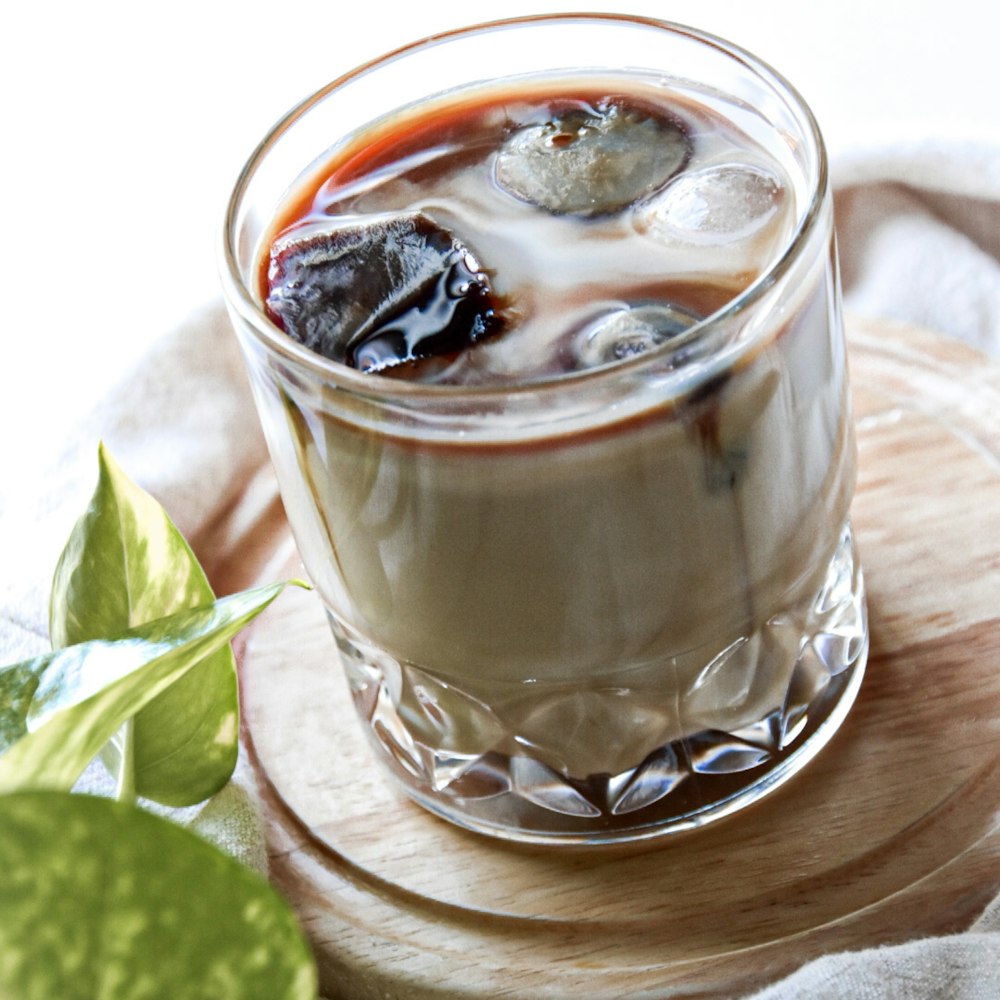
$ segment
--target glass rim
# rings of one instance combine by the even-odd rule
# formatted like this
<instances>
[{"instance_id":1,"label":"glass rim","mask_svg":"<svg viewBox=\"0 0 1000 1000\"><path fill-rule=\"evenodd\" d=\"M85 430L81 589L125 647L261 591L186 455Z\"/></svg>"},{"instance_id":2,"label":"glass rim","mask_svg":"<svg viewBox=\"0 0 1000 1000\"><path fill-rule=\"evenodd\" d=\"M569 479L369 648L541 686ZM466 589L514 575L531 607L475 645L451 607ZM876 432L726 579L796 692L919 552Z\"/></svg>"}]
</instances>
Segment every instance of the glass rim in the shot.
<instances>
[{"instance_id":1,"label":"glass rim","mask_svg":"<svg viewBox=\"0 0 1000 1000\"><path fill-rule=\"evenodd\" d=\"M797 89L782 74L748 50L717 35L676 22L639 15L583 12L538 14L490 20L425 36L375 57L338 76L296 104L277 121L255 147L239 173L226 206L220 250L220 273L227 304L234 309L268 351L307 369L324 380L361 395L386 399L423 398L427 400L492 399L525 393L536 394L622 378L666 359L679 346L675 338L630 358L587 369L516 382L484 385L443 384L379 377L332 360L306 347L284 332L267 315L244 280L236 258L237 224L244 195L259 165L282 137L316 105L357 79L401 59L452 40L539 24L606 22L662 30L717 50L765 82L785 103L814 145L815 181L810 187L809 200L782 250L749 286L684 332L685 344L700 341L751 309L791 269L817 226L828 193L829 173L825 143L812 110Z\"/></svg>"}]
</instances>

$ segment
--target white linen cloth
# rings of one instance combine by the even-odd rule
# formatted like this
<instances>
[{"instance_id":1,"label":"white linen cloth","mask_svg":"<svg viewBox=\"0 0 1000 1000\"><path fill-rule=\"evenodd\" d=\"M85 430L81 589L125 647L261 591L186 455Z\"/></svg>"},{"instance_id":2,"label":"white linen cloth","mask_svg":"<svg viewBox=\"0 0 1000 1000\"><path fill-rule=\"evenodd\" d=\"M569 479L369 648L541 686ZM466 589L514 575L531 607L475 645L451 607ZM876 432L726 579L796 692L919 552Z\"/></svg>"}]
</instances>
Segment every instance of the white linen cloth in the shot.
<instances>
[{"instance_id":1,"label":"white linen cloth","mask_svg":"<svg viewBox=\"0 0 1000 1000\"><path fill-rule=\"evenodd\" d=\"M45 472L29 483L16 476L0 486L0 663L13 662L47 650L48 587L61 547L94 488L97 443L102 438L129 475L158 498L189 539L229 505L266 458L241 363L221 305L208 308L162 339L134 373L67 437L65 449L43 465ZM833 166L846 307L855 312L910 322L960 338L1000 360L1000 147L929 144L840 158ZM967 933L821 958L754 996L753 1000L852 998L860 1000L989 1000L1000 997L1000 903L998 899ZM251 773L242 760L231 786L206 805L173 815L262 871L266 865ZM89 787L101 788L101 771L93 767L85 777Z\"/></svg>"},{"instance_id":2,"label":"white linen cloth","mask_svg":"<svg viewBox=\"0 0 1000 1000\"><path fill-rule=\"evenodd\" d=\"M1000 358L1000 146L974 142L935 143L927 139L875 153L856 152L834 161L833 168L845 304L851 311L909 322L962 340L992 356Z\"/></svg>"}]
</instances>

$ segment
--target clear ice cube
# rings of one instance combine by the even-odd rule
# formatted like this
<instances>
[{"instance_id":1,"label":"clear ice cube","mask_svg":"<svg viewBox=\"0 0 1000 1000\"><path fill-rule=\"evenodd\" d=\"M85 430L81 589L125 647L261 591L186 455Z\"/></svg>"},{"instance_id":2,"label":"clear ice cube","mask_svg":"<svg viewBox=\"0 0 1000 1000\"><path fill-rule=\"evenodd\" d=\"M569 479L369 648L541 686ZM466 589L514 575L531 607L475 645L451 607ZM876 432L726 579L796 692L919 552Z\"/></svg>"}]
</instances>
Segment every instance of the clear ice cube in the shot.
<instances>
[{"instance_id":1,"label":"clear ice cube","mask_svg":"<svg viewBox=\"0 0 1000 1000\"><path fill-rule=\"evenodd\" d=\"M686 163L690 155L690 143L686 129L679 121L659 110L611 96L593 104L578 101L568 102L544 121L526 123L511 133L498 152L495 167L497 183L511 195L555 214L598 216L621 210L660 188Z\"/></svg>"},{"instance_id":2,"label":"clear ice cube","mask_svg":"<svg viewBox=\"0 0 1000 1000\"><path fill-rule=\"evenodd\" d=\"M727 163L685 173L675 179L657 196L645 206L643 215L646 225L655 233L670 239L699 243L724 244L746 240L761 231L777 214L786 194L779 180L772 172L752 165Z\"/></svg>"},{"instance_id":3,"label":"clear ice cube","mask_svg":"<svg viewBox=\"0 0 1000 1000\"><path fill-rule=\"evenodd\" d=\"M575 361L579 369L591 368L640 355L664 343L691 328L702 318L680 307L664 304L649 304L622 308L603 315L580 331L574 342Z\"/></svg>"}]
</instances>

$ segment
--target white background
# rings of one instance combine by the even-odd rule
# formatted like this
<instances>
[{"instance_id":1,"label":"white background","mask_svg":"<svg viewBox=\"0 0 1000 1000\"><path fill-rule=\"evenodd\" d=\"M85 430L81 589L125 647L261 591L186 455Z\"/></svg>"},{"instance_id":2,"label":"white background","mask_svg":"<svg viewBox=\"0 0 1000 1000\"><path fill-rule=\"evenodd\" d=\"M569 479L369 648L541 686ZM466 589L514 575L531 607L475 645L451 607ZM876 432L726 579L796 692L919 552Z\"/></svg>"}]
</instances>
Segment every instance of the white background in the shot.
<instances>
[{"instance_id":1,"label":"white background","mask_svg":"<svg viewBox=\"0 0 1000 1000\"><path fill-rule=\"evenodd\" d=\"M152 341L201 304L217 299L216 246L229 187L254 144L283 112L326 81L386 50L434 32L492 18L586 7L577 1L479 5L412 0L399 6L374 0L181 1L170 3L11 3L0 25L0 92L3 144L0 166L3 338L0 371L0 476L14 476L55 447L69 420L120 379ZM604 0L593 9L643 14L695 25L735 41L770 62L797 85L819 118L834 162L846 151L915 136L998 137L997 15L985 0L841 0L833 4L801 0L635 0L625 3Z\"/></svg>"}]
</instances>

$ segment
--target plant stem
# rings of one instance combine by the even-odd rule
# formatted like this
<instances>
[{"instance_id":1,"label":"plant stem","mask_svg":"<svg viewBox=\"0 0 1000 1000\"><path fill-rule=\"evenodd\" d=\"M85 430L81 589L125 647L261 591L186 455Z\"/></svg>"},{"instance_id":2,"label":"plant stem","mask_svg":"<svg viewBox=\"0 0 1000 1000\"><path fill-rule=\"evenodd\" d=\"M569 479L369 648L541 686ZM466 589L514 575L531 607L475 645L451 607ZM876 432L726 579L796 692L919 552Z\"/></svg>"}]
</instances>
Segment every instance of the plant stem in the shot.
<instances>
[{"instance_id":1,"label":"plant stem","mask_svg":"<svg viewBox=\"0 0 1000 1000\"><path fill-rule=\"evenodd\" d=\"M134 750L134 719L129 719L122 727L119 733L120 748L117 787L115 796L118 801L129 802L134 802L136 798L135 781Z\"/></svg>"}]
</instances>

